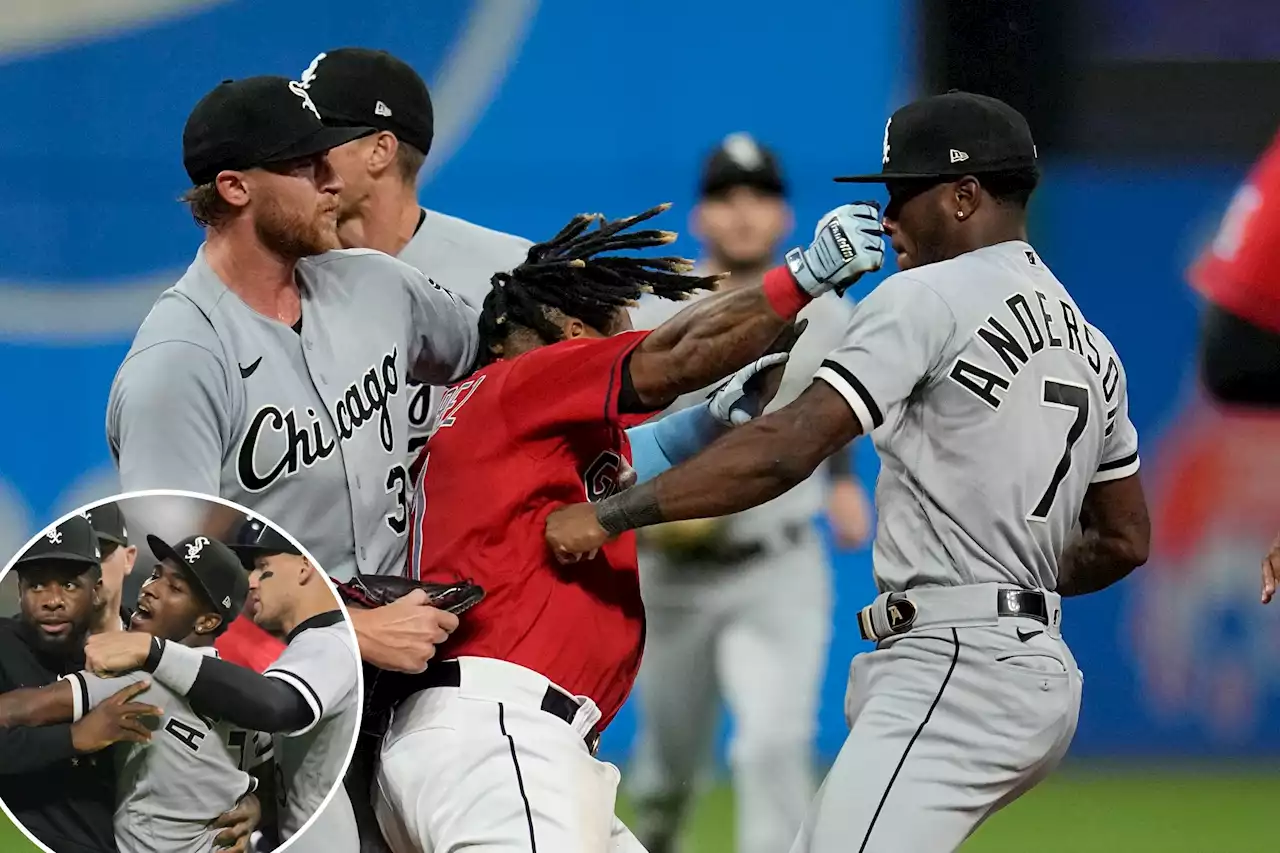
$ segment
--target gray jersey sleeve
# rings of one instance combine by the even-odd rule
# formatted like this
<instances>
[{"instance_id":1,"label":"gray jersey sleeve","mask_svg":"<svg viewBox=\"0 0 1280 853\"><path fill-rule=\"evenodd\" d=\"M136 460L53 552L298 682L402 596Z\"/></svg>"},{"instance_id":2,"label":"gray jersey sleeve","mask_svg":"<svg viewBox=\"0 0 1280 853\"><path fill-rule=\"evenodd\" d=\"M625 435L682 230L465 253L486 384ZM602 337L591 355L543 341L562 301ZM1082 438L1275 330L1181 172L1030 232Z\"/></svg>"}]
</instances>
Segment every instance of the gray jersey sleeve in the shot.
<instances>
[{"instance_id":1,"label":"gray jersey sleeve","mask_svg":"<svg viewBox=\"0 0 1280 853\"><path fill-rule=\"evenodd\" d=\"M1117 384L1114 407L1107 412L1102 455L1097 472L1090 482L1097 483L1120 479L1137 473L1140 467L1137 431L1129 416L1127 376L1117 357L1114 362L1116 369L1115 380ZM1105 373L1103 378L1104 392L1107 381Z\"/></svg>"},{"instance_id":2,"label":"gray jersey sleeve","mask_svg":"<svg viewBox=\"0 0 1280 853\"><path fill-rule=\"evenodd\" d=\"M73 705L73 720L78 720L85 714L123 689L146 679L146 674L142 672L133 672L119 677L103 678L86 671L69 674L65 679L70 682L74 692ZM135 697L134 702L144 702L147 700ZM144 696L146 691L139 695Z\"/></svg>"},{"instance_id":3,"label":"gray jersey sleeve","mask_svg":"<svg viewBox=\"0 0 1280 853\"><path fill-rule=\"evenodd\" d=\"M209 494L219 494L225 451L230 442L231 430L229 419L230 403L224 367L215 355L197 344L168 340L135 353L122 365L111 388L107 419L108 441L119 470L122 491L130 491L159 488L186 490Z\"/></svg>"},{"instance_id":4,"label":"gray jersey sleeve","mask_svg":"<svg viewBox=\"0 0 1280 853\"><path fill-rule=\"evenodd\" d=\"M314 629L303 632L290 643L278 658L263 674L268 677L278 679L298 690L313 710L313 718L308 725L284 736L296 737L308 732L320 722L341 710L342 700L357 690L357 662L352 648L337 631ZM348 630L344 623L339 630Z\"/></svg>"},{"instance_id":5,"label":"gray jersey sleeve","mask_svg":"<svg viewBox=\"0 0 1280 853\"><path fill-rule=\"evenodd\" d=\"M469 372L475 360L479 345L478 314L462 300L413 267L403 263L402 268L409 297L411 327L414 335L414 346L410 353L411 377L428 385L446 385L464 377Z\"/></svg>"},{"instance_id":6,"label":"gray jersey sleeve","mask_svg":"<svg viewBox=\"0 0 1280 853\"><path fill-rule=\"evenodd\" d=\"M946 302L928 285L903 275L895 275L881 284L857 305L843 343L822 362L814 377L831 385L846 401L861 424L865 434L884 423L886 411L907 398L922 380L929 382L941 371L956 328L955 318Z\"/></svg>"}]
</instances>

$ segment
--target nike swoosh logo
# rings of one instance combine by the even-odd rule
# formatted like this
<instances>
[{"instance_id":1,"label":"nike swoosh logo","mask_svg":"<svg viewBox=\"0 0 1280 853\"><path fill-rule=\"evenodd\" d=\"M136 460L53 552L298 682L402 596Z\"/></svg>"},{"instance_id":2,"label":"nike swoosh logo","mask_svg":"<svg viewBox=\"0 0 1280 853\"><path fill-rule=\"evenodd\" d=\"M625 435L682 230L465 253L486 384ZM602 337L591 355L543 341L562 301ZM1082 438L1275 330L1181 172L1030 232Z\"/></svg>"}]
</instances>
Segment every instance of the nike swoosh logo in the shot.
<instances>
[{"instance_id":1,"label":"nike swoosh logo","mask_svg":"<svg viewBox=\"0 0 1280 853\"><path fill-rule=\"evenodd\" d=\"M1033 637L1044 633L1044 630L1027 631L1025 632L1021 629L1017 629L1017 635L1020 640L1025 643L1026 642Z\"/></svg>"},{"instance_id":2,"label":"nike swoosh logo","mask_svg":"<svg viewBox=\"0 0 1280 853\"><path fill-rule=\"evenodd\" d=\"M238 364L241 376L245 379L249 378L256 370L262 361L262 357L260 355L258 358L247 366L241 365Z\"/></svg>"}]
</instances>

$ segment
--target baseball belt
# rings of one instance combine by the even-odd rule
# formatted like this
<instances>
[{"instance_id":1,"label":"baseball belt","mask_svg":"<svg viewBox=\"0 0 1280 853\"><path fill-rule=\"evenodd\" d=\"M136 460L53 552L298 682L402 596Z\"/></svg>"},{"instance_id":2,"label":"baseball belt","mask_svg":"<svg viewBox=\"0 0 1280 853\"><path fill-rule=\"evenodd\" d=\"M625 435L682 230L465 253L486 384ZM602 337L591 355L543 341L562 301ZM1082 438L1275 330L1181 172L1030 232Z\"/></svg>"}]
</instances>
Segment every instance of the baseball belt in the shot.
<instances>
[{"instance_id":1,"label":"baseball belt","mask_svg":"<svg viewBox=\"0 0 1280 853\"><path fill-rule=\"evenodd\" d=\"M1045 625L1047 634L1054 637L1060 636L1061 618L1061 597L1054 592L1013 588L998 584L978 584L958 587L924 587L898 592L883 593L858 613L858 623L863 640L878 641L911 631L930 628L992 626L1000 619L1012 617L1032 619Z\"/></svg>"}]
</instances>

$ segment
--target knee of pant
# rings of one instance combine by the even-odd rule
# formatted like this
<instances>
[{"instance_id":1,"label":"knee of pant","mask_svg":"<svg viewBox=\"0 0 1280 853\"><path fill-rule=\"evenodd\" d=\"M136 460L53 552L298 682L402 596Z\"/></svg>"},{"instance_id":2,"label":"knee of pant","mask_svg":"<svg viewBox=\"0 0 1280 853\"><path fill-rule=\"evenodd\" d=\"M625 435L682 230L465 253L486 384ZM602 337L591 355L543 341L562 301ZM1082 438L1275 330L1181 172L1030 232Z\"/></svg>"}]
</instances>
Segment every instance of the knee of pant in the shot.
<instances>
[{"instance_id":1,"label":"knee of pant","mask_svg":"<svg viewBox=\"0 0 1280 853\"><path fill-rule=\"evenodd\" d=\"M807 767L811 761L813 735L810 728L780 726L773 729L758 731L743 731L736 733L730 746L730 761L735 767L760 766L781 768L801 762Z\"/></svg>"}]
</instances>

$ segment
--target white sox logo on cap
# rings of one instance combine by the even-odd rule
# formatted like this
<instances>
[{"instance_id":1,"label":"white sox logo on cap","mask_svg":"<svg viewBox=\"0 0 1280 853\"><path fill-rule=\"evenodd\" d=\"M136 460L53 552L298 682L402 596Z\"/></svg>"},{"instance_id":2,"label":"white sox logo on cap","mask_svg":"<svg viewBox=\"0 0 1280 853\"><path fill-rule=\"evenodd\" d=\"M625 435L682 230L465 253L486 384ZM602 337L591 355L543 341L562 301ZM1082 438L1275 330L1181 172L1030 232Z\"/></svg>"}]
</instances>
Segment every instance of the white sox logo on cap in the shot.
<instances>
[{"instance_id":1,"label":"white sox logo on cap","mask_svg":"<svg viewBox=\"0 0 1280 853\"><path fill-rule=\"evenodd\" d=\"M890 156L890 126L892 122L892 117L886 121L883 142L883 148L882 165L888 165Z\"/></svg>"},{"instance_id":2,"label":"white sox logo on cap","mask_svg":"<svg viewBox=\"0 0 1280 853\"><path fill-rule=\"evenodd\" d=\"M51 544L57 545L61 544L63 540L63 536L60 530L55 529L46 535L48 540Z\"/></svg>"},{"instance_id":3,"label":"white sox logo on cap","mask_svg":"<svg viewBox=\"0 0 1280 853\"><path fill-rule=\"evenodd\" d=\"M204 546L210 544L210 540L204 536L200 536L187 546L186 551L185 559L188 564L193 564L198 558Z\"/></svg>"},{"instance_id":4,"label":"white sox logo on cap","mask_svg":"<svg viewBox=\"0 0 1280 853\"><path fill-rule=\"evenodd\" d=\"M318 121L321 117L318 110L307 91L306 84L296 81L289 81L289 90L302 99L302 107L309 110L315 115Z\"/></svg>"}]
</instances>

